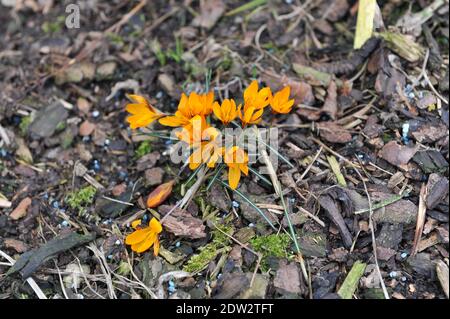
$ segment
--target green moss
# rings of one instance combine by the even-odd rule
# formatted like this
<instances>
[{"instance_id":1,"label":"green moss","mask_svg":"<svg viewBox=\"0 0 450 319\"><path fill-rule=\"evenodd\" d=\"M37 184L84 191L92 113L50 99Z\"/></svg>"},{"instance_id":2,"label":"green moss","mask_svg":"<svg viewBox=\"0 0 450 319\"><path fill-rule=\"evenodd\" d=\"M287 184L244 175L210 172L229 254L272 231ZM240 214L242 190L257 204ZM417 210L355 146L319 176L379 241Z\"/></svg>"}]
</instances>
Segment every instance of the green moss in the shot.
<instances>
[{"instance_id":1,"label":"green moss","mask_svg":"<svg viewBox=\"0 0 450 319\"><path fill-rule=\"evenodd\" d=\"M66 127L67 126L65 121L62 121L58 123L56 127L56 131L59 131L57 132L64 130Z\"/></svg>"},{"instance_id":2,"label":"green moss","mask_svg":"<svg viewBox=\"0 0 450 319\"><path fill-rule=\"evenodd\" d=\"M52 33L56 33L62 30L62 28L65 22L65 16L58 16L55 21L51 22L46 21L46 22L43 23L42 28L43 31L48 34Z\"/></svg>"},{"instance_id":3,"label":"green moss","mask_svg":"<svg viewBox=\"0 0 450 319\"><path fill-rule=\"evenodd\" d=\"M135 158L138 159L147 154L151 152L152 150L151 144L149 140L144 140L146 141L141 142L135 152Z\"/></svg>"},{"instance_id":4,"label":"green moss","mask_svg":"<svg viewBox=\"0 0 450 319\"><path fill-rule=\"evenodd\" d=\"M114 33L107 33L107 37L109 41L113 44L120 46L124 45L124 41L122 37L122 36L119 35Z\"/></svg>"},{"instance_id":5,"label":"green moss","mask_svg":"<svg viewBox=\"0 0 450 319\"><path fill-rule=\"evenodd\" d=\"M289 258L289 254L288 254L291 241L289 236L286 234L272 234L265 236L259 236L250 240L250 243L254 250L262 254L262 258L261 265L263 271L267 270L267 257Z\"/></svg>"},{"instance_id":6,"label":"green moss","mask_svg":"<svg viewBox=\"0 0 450 319\"><path fill-rule=\"evenodd\" d=\"M31 116L25 116L24 118L23 116L19 125L20 134L21 136L25 136L27 134L29 126L30 126L31 122Z\"/></svg>"},{"instance_id":7,"label":"green moss","mask_svg":"<svg viewBox=\"0 0 450 319\"><path fill-rule=\"evenodd\" d=\"M85 210L86 206L87 206L93 203L95 197L96 191L95 187L94 187L90 185L90 186L85 187L75 192L72 192L67 196L66 201L70 208L75 210L81 213Z\"/></svg>"},{"instance_id":8,"label":"green moss","mask_svg":"<svg viewBox=\"0 0 450 319\"><path fill-rule=\"evenodd\" d=\"M201 252L191 257L183 268L183 270L191 273L195 273L200 271L207 267L210 262L218 255L218 251L217 246L214 242L212 242L201 248L200 247Z\"/></svg>"},{"instance_id":9,"label":"green moss","mask_svg":"<svg viewBox=\"0 0 450 319\"><path fill-rule=\"evenodd\" d=\"M205 246L199 248L200 253L192 256L184 266L183 270L191 273L195 273L199 272L208 266L209 263L214 260L219 253L224 250L227 250L229 245L231 242L230 238L217 229L212 231L212 241ZM218 225L217 220L219 219L215 219L214 224L221 230L227 234L232 235L234 231L233 226L227 223L225 224Z\"/></svg>"}]
</instances>

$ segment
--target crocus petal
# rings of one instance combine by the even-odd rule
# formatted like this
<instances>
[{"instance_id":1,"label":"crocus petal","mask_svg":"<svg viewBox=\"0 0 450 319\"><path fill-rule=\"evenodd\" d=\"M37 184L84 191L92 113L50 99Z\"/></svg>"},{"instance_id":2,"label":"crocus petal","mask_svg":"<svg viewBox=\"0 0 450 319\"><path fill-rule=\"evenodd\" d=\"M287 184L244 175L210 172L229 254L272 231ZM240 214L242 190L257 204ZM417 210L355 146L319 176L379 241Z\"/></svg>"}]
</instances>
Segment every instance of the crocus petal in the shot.
<instances>
[{"instance_id":1,"label":"crocus petal","mask_svg":"<svg viewBox=\"0 0 450 319\"><path fill-rule=\"evenodd\" d=\"M248 174L248 168L247 164L242 164L239 166L241 171L247 176Z\"/></svg>"},{"instance_id":2,"label":"crocus petal","mask_svg":"<svg viewBox=\"0 0 450 319\"><path fill-rule=\"evenodd\" d=\"M232 189L236 189L239 183L241 172L239 168L237 167L230 167L229 170L228 174L228 178L229 184Z\"/></svg>"},{"instance_id":3,"label":"crocus petal","mask_svg":"<svg viewBox=\"0 0 450 319\"><path fill-rule=\"evenodd\" d=\"M160 249L160 243L158 237L156 237L154 244L154 256L158 256Z\"/></svg>"},{"instance_id":4,"label":"crocus petal","mask_svg":"<svg viewBox=\"0 0 450 319\"><path fill-rule=\"evenodd\" d=\"M139 253L141 253L149 249L154 243L157 237L157 234L153 232L150 232L148 236L142 241L131 246L131 249L136 252Z\"/></svg>"},{"instance_id":5,"label":"crocus petal","mask_svg":"<svg viewBox=\"0 0 450 319\"><path fill-rule=\"evenodd\" d=\"M160 222L155 218L153 217L150 222L149 225L150 229L156 233L158 234L162 232L162 226Z\"/></svg>"},{"instance_id":6,"label":"crocus petal","mask_svg":"<svg viewBox=\"0 0 450 319\"><path fill-rule=\"evenodd\" d=\"M148 236L151 231L150 228L146 227L148 228L139 229L130 234L126 237L125 243L128 245L133 245L143 241Z\"/></svg>"},{"instance_id":7,"label":"crocus petal","mask_svg":"<svg viewBox=\"0 0 450 319\"><path fill-rule=\"evenodd\" d=\"M141 219L137 219L139 220L136 220L131 223L131 227L134 229L136 229L141 223Z\"/></svg>"},{"instance_id":8,"label":"crocus petal","mask_svg":"<svg viewBox=\"0 0 450 319\"><path fill-rule=\"evenodd\" d=\"M164 117L159 120L159 123L165 126L176 127L177 127L183 126L189 123L185 118L183 118L176 116L166 116L168 117Z\"/></svg>"}]
</instances>

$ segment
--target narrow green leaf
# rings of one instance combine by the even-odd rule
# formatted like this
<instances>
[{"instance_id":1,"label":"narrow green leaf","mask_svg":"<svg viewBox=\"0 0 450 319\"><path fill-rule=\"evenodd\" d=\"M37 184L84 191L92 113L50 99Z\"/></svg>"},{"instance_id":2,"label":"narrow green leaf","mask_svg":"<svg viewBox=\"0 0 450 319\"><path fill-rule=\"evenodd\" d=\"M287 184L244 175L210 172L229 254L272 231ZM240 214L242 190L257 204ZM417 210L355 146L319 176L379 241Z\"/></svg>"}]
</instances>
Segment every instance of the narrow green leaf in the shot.
<instances>
[{"instance_id":1,"label":"narrow green leaf","mask_svg":"<svg viewBox=\"0 0 450 319\"><path fill-rule=\"evenodd\" d=\"M328 163L329 163L332 170L335 175L338 182L340 186L346 187L347 185L344 177L340 170L340 168L339 164L336 159L332 154L331 156L327 156Z\"/></svg>"},{"instance_id":2,"label":"narrow green leaf","mask_svg":"<svg viewBox=\"0 0 450 319\"><path fill-rule=\"evenodd\" d=\"M268 0L253 0L237 8L232 10L225 14L227 16L231 16L242 12L247 10L255 8L261 5L266 4Z\"/></svg>"},{"instance_id":3,"label":"narrow green leaf","mask_svg":"<svg viewBox=\"0 0 450 319\"><path fill-rule=\"evenodd\" d=\"M220 183L238 195L242 198L258 212L267 222L273 229L277 231L277 229L273 224L268 218L262 210L258 207L247 197L242 193L236 189L232 189L228 184L219 179Z\"/></svg>"},{"instance_id":4,"label":"narrow green leaf","mask_svg":"<svg viewBox=\"0 0 450 319\"><path fill-rule=\"evenodd\" d=\"M352 268L348 274L341 287L338 292L338 295L340 295L342 299L352 299L352 297L358 285L359 281L361 277L364 273L366 266L366 264L359 261L357 261L353 264Z\"/></svg>"}]
</instances>

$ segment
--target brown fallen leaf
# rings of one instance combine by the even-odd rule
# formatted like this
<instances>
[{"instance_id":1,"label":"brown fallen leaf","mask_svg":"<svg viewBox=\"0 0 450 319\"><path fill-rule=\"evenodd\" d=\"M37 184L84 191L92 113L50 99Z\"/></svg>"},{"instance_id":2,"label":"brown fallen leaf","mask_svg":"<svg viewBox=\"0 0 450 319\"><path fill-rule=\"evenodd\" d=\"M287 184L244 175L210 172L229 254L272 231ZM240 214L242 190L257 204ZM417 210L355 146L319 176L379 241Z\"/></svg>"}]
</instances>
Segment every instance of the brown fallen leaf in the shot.
<instances>
[{"instance_id":1,"label":"brown fallen leaf","mask_svg":"<svg viewBox=\"0 0 450 319\"><path fill-rule=\"evenodd\" d=\"M96 125L87 120L80 125L79 130L79 135L82 136L87 136L91 135L94 131L96 127Z\"/></svg>"},{"instance_id":2,"label":"brown fallen leaf","mask_svg":"<svg viewBox=\"0 0 450 319\"><path fill-rule=\"evenodd\" d=\"M221 0L200 0L200 13L192 22L194 26L198 26L202 27L206 29L211 29L217 22L224 13L226 8L224 2Z\"/></svg>"},{"instance_id":3,"label":"brown fallen leaf","mask_svg":"<svg viewBox=\"0 0 450 319\"><path fill-rule=\"evenodd\" d=\"M391 141L385 145L379 152L379 156L391 164L399 167L404 169L406 165L416 153L418 148L416 147L403 146L394 141Z\"/></svg>"},{"instance_id":4,"label":"brown fallen leaf","mask_svg":"<svg viewBox=\"0 0 450 319\"><path fill-rule=\"evenodd\" d=\"M274 287L281 290L281 291L290 293L299 294L302 292L301 281L301 275L298 266L292 262L288 264L285 260L281 260L279 268L276 273L274 280Z\"/></svg>"},{"instance_id":5,"label":"brown fallen leaf","mask_svg":"<svg viewBox=\"0 0 450 319\"><path fill-rule=\"evenodd\" d=\"M335 81L330 81L327 91L327 96L322 108L322 112L327 114L334 120L336 120L337 115L338 111L337 106L337 87Z\"/></svg>"},{"instance_id":6,"label":"brown fallen leaf","mask_svg":"<svg viewBox=\"0 0 450 319\"><path fill-rule=\"evenodd\" d=\"M10 238L6 238L5 240L4 238L4 244L6 248L10 249L14 249L16 252L21 253L22 253L28 250L28 244L27 246L24 242L14 239Z\"/></svg>"},{"instance_id":7,"label":"brown fallen leaf","mask_svg":"<svg viewBox=\"0 0 450 319\"><path fill-rule=\"evenodd\" d=\"M290 86L291 90L291 98L294 98L295 105L305 104L306 105L311 105L314 103L315 99L311 85L305 82L294 79L285 75L280 76L270 71L264 71L262 74L262 81L267 83L271 83L271 87L272 87L274 91L279 90L286 86Z\"/></svg>"},{"instance_id":8,"label":"brown fallen leaf","mask_svg":"<svg viewBox=\"0 0 450 319\"><path fill-rule=\"evenodd\" d=\"M423 183L420 190L419 201L417 217L417 220L414 239L412 249L411 248L412 254L410 255L414 256L418 251L418 246L423 232L426 215L426 204L427 190L426 185L427 184Z\"/></svg>"},{"instance_id":9,"label":"brown fallen leaf","mask_svg":"<svg viewBox=\"0 0 450 319\"><path fill-rule=\"evenodd\" d=\"M334 122L322 122L317 124L318 129L319 127L320 136L327 141L331 143L347 143L351 141L352 139L352 135L344 128L338 124Z\"/></svg>"},{"instance_id":10,"label":"brown fallen leaf","mask_svg":"<svg viewBox=\"0 0 450 319\"><path fill-rule=\"evenodd\" d=\"M77 107L80 112L84 114L89 114L90 110L92 106L92 104L86 99L82 97L79 97L77 100Z\"/></svg>"},{"instance_id":11,"label":"brown fallen leaf","mask_svg":"<svg viewBox=\"0 0 450 319\"><path fill-rule=\"evenodd\" d=\"M205 228L202 219L196 218L189 214L186 210L177 208L168 216L163 219L162 222L165 230L172 233L177 236L182 236L193 239L203 238L206 237Z\"/></svg>"},{"instance_id":12,"label":"brown fallen leaf","mask_svg":"<svg viewBox=\"0 0 450 319\"><path fill-rule=\"evenodd\" d=\"M27 214L27 210L29 206L30 206L32 201L30 197L26 197L21 201L17 207L13 210L9 216L11 219L16 220L17 220L23 217Z\"/></svg>"},{"instance_id":13,"label":"brown fallen leaf","mask_svg":"<svg viewBox=\"0 0 450 319\"><path fill-rule=\"evenodd\" d=\"M147 199L147 207L149 208L153 208L158 206L166 200L171 193L175 180L173 180L166 183L160 185L151 192Z\"/></svg>"}]
</instances>

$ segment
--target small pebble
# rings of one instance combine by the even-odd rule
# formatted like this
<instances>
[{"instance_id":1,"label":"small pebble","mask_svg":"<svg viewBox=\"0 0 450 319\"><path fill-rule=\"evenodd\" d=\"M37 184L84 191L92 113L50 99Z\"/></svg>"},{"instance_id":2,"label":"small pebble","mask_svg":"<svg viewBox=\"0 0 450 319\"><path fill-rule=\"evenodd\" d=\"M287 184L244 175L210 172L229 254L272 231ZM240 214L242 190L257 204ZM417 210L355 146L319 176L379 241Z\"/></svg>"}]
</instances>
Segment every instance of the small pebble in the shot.
<instances>
[{"instance_id":1,"label":"small pebble","mask_svg":"<svg viewBox=\"0 0 450 319\"><path fill-rule=\"evenodd\" d=\"M70 225L68 221L65 220L61 222L61 226L65 228L69 227Z\"/></svg>"},{"instance_id":2,"label":"small pebble","mask_svg":"<svg viewBox=\"0 0 450 319\"><path fill-rule=\"evenodd\" d=\"M178 248L182 245L181 244L180 242L176 242L175 246Z\"/></svg>"},{"instance_id":3,"label":"small pebble","mask_svg":"<svg viewBox=\"0 0 450 319\"><path fill-rule=\"evenodd\" d=\"M83 142L89 142L90 140L90 136L84 136L82 139Z\"/></svg>"},{"instance_id":4,"label":"small pebble","mask_svg":"<svg viewBox=\"0 0 450 319\"><path fill-rule=\"evenodd\" d=\"M222 277L222 273L220 273L217 275L217 279L220 279Z\"/></svg>"},{"instance_id":5,"label":"small pebble","mask_svg":"<svg viewBox=\"0 0 450 319\"><path fill-rule=\"evenodd\" d=\"M115 245L119 246L121 243L121 241L120 240L116 240Z\"/></svg>"},{"instance_id":6,"label":"small pebble","mask_svg":"<svg viewBox=\"0 0 450 319\"><path fill-rule=\"evenodd\" d=\"M1 150L0 148L0 154L2 157L6 157L7 155L7 151L6 150L2 148Z\"/></svg>"},{"instance_id":7,"label":"small pebble","mask_svg":"<svg viewBox=\"0 0 450 319\"><path fill-rule=\"evenodd\" d=\"M158 93L154 96L158 99L161 99L163 97L163 93L164 92L161 91L157 92Z\"/></svg>"},{"instance_id":8,"label":"small pebble","mask_svg":"<svg viewBox=\"0 0 450 319\"><path fill-rule=\"evenodd\" d=\"M59 202L57 201L53 201L52 203L52 207L58 209L59 207Z\"/></svg>"},{"instance_id":9,"label":"small pebble","mask_svg":"<svg viewBox=\"0 0 450 319\"><path fill-rule=\"evenodd\" d=\"M389 274L390 277L393 278L397 277L397 272L395 271L391 271Z\"/></svg>"},{"instance_id":10,"label":"small pebble","mask_svg":"<svg viewBox=\"0 0 450 319\"><path fill-rule=\"evenodd\" d=\"M100 169L100 165L98 160L94 160L93 163L93 170L95 171L99 171Z\"/></svg>"},{"instance_id":11,"label":"small pebble","mask_svg":"<svg viewBox=\"0 0 450 319\"><path fill-rule=\"evenodd\" d=\"M404 275L401 279L402 282L406 282L407 279Z\"/></svg>"},{"instance_id":12,"label":"small pebble","mask_svg":"<svg viewBox=\"0 0 450 319\"><path fill-rule=\"evenodd\" d=\"M105 139L104 144L106 146L110 145L110 140L109 139Z\"/></svg>"},{"instance_id":13,"label":"small pebble","mask_svg":"<svg viewBox=\"0 0 450 319\"><path fill-rule=\"evenodd\" d=\"M111 260L113 257L113 255L108 255L107 258Z\"/></svg>"},{"instance_id":14,"label":"small pebble","mask_svg":"<svg viewBox=\"0 0 450 319\"><path fill-rule=\"evenodd\" d=\"M256 226L252 223L251 222L248 226L252 228L253 227L254 227Z\"/></svg>"},{"instance_id":15,"label":"small pebble","mask_svg":"<svg viewBox=\"0 0 450 319\"><path fill-rule=\"evenodd\" d=\"M237 201L232 201L232 206L235 208L239 208L240 205L239 204Z\"/></svg>"},{"instance_id":16,"label":"small pebble","mask_svg":"<svg viewBox=\"0 0 450 319\"><path fill-rule=\"evenodd\" d=\"M92 112L92 116L95 118L97 118L100 114L100 112L96 110Z\"/></svg>"},{"instance_id":17,"label":"small pebble","mask_svg":"<svg viewBox=\"0 0 450 319\"><path fill-rule=\"evenodd\" d=\"M408 254L404 252L404 253L401 254L401 258L403 259L407 258Z\"/></svg>"}]
</instances>

